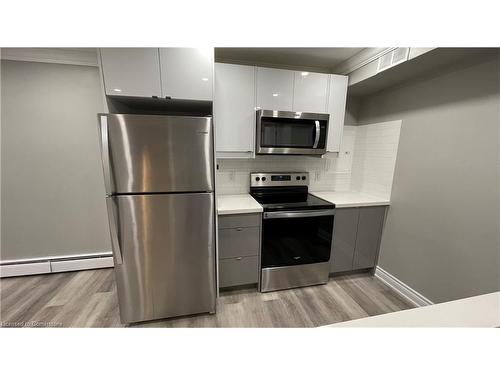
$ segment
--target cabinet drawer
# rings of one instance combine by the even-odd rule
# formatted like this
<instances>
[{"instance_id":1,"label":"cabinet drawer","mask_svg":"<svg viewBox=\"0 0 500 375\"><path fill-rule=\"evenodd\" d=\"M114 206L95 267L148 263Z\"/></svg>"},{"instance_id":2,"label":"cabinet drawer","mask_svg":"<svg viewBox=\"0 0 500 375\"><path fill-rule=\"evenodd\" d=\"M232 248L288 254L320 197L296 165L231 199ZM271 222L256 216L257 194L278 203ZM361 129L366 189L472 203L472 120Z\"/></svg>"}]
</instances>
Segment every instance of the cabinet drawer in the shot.
<instances>
[{"instance_id":1,"label":"cabinet drawer","mask_svg":"<svg viewBox=\"0 0 500 375\"><path fill-rule=\"evenodd\" d=\"M240 227L236 228L219 229L219 258L227 258L243 256L254 256L258 255L259 247L259 227Z\"/></svg>"},{"instance_id":2,"label":"cabinet drawer","mask_svg":"<svg viewBox=\"0 0 500 375\"><path fill-rule=\"evenodd\" d=\"M230 228L251 227L256 227L260 226L261 214L250 214L225 215L218 215L218 225L220 229Z\"/></svg>"},{"instance_id":3,"label":"cabinet drawer","mask_svg":"<svg viewBox=\"0 0 500 375\"><path fill-rule=\"evenodd\" d=\"M258 256L253 256L249 257L245 257L231 258L219 260L219 287L226 287L249 284L253 284L258 282Z\"/></svg>"}]
</instances>

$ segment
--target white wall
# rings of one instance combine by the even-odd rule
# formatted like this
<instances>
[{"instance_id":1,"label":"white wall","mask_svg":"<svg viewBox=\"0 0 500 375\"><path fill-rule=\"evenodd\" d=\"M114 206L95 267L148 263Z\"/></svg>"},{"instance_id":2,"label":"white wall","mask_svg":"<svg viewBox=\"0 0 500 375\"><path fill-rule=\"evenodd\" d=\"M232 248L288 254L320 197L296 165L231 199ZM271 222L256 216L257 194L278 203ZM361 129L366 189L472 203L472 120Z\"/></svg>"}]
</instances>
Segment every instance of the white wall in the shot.
<instances>
[{"instance_id":1,"label":"white wall","mask_svg":"<svg viewBox=\"0 0 500 375\"><path fill-rule=\"evenodd\" d=\"M2 60L1 65L1 171L2 261L43 257L52 257L111 251L105 207L103 179L98 145L97 114L103 110L98 68L94 66L80 66L76 65Z\"/></svg>"}]
</instances>

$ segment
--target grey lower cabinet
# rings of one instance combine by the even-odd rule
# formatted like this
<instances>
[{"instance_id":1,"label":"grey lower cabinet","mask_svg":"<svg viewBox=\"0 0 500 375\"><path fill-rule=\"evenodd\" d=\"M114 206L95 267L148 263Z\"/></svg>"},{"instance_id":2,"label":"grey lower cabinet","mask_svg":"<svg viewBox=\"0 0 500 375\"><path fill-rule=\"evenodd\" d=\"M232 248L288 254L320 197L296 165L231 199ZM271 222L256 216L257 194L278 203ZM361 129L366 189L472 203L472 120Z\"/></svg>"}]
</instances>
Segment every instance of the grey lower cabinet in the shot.
<instances>
[{"instance_id":1,"label":"grey lower cabinet","mask_svg":"<svg viewBox=\"0 0 500 375\"><path fill-rule=\"evenodd\" d=\"M354 254L356 243L357 229L359 217L359 208L343 208L335 210L334 225L332 251L330 259L330 272L340 272L352 270Z\"/></svg>"},{"instance_id":2,"label":"grey lower cabinet","mask_svg":"<svg viewBox=\"0 0 500 375\"><path fill-rule=\"evenodd\" d=\"M376 266L382 233L384 218L385 218L386 206L381 207L368 207L360 208L356 242L356 246L354 254L353 265L353 269L371 268Z\"/></svg>"},{"instance_id":3,"label":"grey lower cabinet","mask_svg":"<svg viewBox=\"0 0 500 375\"><path fill-rule=\"evenodd\" d=\"M222 288L257 283L259 275L259 261L261 218L261 213L251 214L219 215L218 219L219 223L218 236L219 280L219 287Z\"/></svg>"},{"instance_id":4,"label":"grey lower cabinet","mask_svg":"<svg viewBox=\"0 0 500 375\"><path fill-rule=\"evenodd\" d=\"M342 208L336 209L334 225L332 251L330 262L330 273L349 271L359 269L374 268L376 265L386 210L386 206Z\"/></svg>"}]
</instances>

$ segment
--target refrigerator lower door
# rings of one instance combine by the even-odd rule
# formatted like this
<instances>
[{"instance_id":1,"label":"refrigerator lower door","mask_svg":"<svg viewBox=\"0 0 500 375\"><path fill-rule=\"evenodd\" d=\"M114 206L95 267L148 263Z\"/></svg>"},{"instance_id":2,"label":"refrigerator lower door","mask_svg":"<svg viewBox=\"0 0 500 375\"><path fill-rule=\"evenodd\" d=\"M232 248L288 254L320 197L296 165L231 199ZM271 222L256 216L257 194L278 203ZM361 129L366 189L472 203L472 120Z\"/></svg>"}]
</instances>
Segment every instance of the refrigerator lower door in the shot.
<instances>
[{"instance_id":1,"label":"refrigerator lower door","mask_svg":"<svg viewBox=\"0 0 500 375\"><path fill-rule=\"evenodd\" d=\"M110 217L111 232L116 228L118 246L120 251L114 248L115 260L119 252L123 264L115 264L115 272L118 292L121 322L127 323L207 312L215 312L216 295L215 256L215 218L213 193L187 193L178 194L127 195L108 197L112 202L108 205L114 212Z\"/></svg>"}]
</instances>

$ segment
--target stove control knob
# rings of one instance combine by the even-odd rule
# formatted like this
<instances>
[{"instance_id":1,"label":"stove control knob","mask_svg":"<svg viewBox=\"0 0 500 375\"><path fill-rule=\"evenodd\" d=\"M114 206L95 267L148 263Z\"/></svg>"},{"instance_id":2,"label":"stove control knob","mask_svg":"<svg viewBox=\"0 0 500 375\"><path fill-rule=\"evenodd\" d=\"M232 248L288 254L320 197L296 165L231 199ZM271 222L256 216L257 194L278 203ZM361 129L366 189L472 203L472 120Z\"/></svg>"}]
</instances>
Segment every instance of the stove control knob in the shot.
<instances>
[{"instance_id":1,"label":"stove control knob","mask_svg":"<svg viewBox=\"0 0 500 375\"><path fill-rule=\"evenodd\" d=\"M298 176L297 175L296 180L300 180L301 178L302 177Z\"/></svg>"},{"instance_id":2,"label":"stove control knob","mask_svg":"<svg viewBox=\"0 0 500 375\"><path fill-rule=\"evenodd\" d=\"M256 177L255 179L256 181L260 181L260 177Z\"/></svg>"},{"instance_id":3,"label":"stove control knob","mask_svg":"<svg viewBox=\"0 0 500 375\"><path fill-rule=\"evenodd\" d=\"M305 180L306 178L306 176L302 176L302 180Z\"/></svg>"},{"instance_id":4,"label":"stove control knob","mask_svg":"<svg viewBox=\"0 0 500 375\"><path fill-rule=\"evenodd\" d=\"M262 181L266 181L266 177L262 177Z\"/></svg>"}]
</instances>

